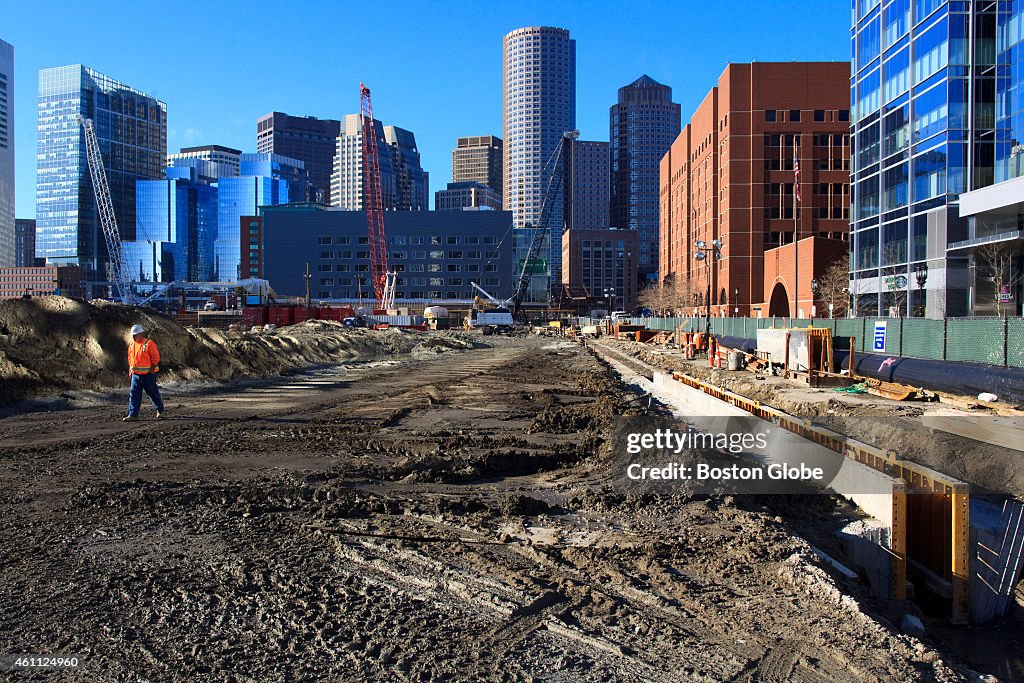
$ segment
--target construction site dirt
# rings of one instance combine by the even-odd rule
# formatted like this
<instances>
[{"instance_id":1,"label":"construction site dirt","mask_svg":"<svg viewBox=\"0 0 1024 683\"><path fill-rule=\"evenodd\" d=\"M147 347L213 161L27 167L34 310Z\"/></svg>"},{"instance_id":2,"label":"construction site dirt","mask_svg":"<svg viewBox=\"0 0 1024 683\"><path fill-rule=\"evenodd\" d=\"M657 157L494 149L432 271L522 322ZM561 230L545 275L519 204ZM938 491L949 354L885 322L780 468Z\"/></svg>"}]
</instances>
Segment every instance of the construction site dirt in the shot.
<instances>
[{"instance_id":1,"label":"construction site dirt","mask_svg":"<svg viewBox=\"0 0 1024 683\"><path fill-rule=\"evenodd\" d=\"M80 665L60 671L5 671L16 680L123 681L691 681L967 681L974 664L941 643L902 634L894 624L916 605L872 597L858 582L842 578L812 552L811 545L835 551L834 528L857 512L832 496L709 497L626 496L612 492L607 440L612 418L642 409L610 370L571 341L531 336L489 339L485 348L404 354L334 365L258 382L166 388L167 418L123 424L123 395L97 395L61 411L12 411L0 421L0 654L75 655ZM1008 680L1021 672L988 671Z\"/></svg>"},{"instance_id":2,"label":"construction site dirt","mask_svg":"<svg viewBox=\"0 0 1024 683\"><path fill-rule=\"evenodd\" d=\"M945 432L928 429L921 417L938 406L951 406L983 419L996 415L1024 417L1024 407L1005 404L987 404L972 397L941 395L941 404L916 401L896 401L868 394L857 395L830 388L811 388L806 383L744 371L730 371L709 367L707 359L685 360L680 350L652 349L651 345L605 338L600 342L643 363L649 368L682 372L801 417L811 418L818 424L897 452L902 456L969 482L979 492L985 491L1024 497L1024 462L1019 452Z\"/></svg>"}]
</instances>

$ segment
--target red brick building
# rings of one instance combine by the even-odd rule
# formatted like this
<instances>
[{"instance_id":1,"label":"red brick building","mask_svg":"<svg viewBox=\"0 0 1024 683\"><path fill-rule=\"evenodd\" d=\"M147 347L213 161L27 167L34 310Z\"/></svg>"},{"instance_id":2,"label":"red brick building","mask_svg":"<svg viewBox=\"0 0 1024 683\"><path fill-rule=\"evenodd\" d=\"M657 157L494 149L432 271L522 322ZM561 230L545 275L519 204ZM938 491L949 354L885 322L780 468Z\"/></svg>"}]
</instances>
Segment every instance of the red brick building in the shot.
<instances>
[{"instance_id":1,"label":"red brick building","mask_svg":"<svg viewBox=\"0 0 1024 683\"><path fill-rule=\"evenodd\" d=\"M709 274L713 315L752 315L756 306L766 316L771 292L765 290L765 252L807 237L847 240L849 202L849 63L763 63L729 64L660 163L660 279L687 282L699 305L705 300ZM810 279L821 274L811 254L804 255L801 240L796 272L772 282L781 283L790 312L804 308L810 315ZM711 259L710 266L695 259L697 239L709 243L716 238L724 243L720 259ZM794 152L799 161L801 202L794 199ZM800 301L796 301L793 280L800 280Z\"/></svg>"},{"instance_id":2,"label":"red brick building","mask_svg":"<svg viewBox=\"0 0 1024 683\"><path fill-rule=\"evenodd\" d=\"M83 282L85 278L83 269L78 266L65 266L49 265L38 267L22 267L0 268L0 299L18 298L26 295L30 296L59 295L78 298L84 297Z\"/></svg>"},{"instance_id":3,"label":"red brick building","mask_svg":"<svg viewBox=\"0 0 1024 683\"><path fill-rule=\"evenodd\" d=\"M263 259L262 216L240 216L240 279L263 278Z\"/></svg>"}]
</instances>

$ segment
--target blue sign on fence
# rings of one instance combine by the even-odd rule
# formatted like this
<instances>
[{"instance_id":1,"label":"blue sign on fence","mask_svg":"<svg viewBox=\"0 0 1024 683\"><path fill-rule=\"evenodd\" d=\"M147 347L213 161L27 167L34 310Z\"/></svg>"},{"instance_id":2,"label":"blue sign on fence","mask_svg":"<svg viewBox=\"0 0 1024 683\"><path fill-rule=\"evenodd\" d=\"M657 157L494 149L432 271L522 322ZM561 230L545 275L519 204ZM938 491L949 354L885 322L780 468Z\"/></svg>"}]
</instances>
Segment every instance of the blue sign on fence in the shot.
<instances>
[{"instance_id":1,"label":"blue sign on fence","mask_svg":"<svg viewBox=\"0 0 1024 683\"><path fill-rule=\"evenodd\" d=\"M886 332L886 321L876 321L874 326L873 345L873 350L885 352Z\"/></svg>"}]
</instances>

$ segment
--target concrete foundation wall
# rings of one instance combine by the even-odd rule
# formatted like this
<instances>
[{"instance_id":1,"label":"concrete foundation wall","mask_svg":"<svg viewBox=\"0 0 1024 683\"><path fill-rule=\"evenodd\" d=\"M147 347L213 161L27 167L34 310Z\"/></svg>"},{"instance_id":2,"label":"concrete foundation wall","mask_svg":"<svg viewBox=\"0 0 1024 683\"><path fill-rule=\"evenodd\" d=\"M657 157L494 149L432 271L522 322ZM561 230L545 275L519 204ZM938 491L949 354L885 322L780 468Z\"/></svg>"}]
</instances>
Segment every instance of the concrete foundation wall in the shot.
<instances>
[{"instance_id":1,"label":"concrete foundation wall","mask_svg":"<svg viewBox=\"0 0 1024 683\"><path fill-rule=\"evenodd\" d=\"M831 450L802 438L804 451L816 459L840 461L838 473L830 485L831 490L853 502L868 515L891 528L893 523L893 487L897 480L867 466L838 454ZM667 397L686 414L699 422L699 417L732 416L754 418L749 412L675 380L668 373L654 372L654 389L657 396ZM770 458L773 453L766 452Z\"/></svg>"}]
</instances>

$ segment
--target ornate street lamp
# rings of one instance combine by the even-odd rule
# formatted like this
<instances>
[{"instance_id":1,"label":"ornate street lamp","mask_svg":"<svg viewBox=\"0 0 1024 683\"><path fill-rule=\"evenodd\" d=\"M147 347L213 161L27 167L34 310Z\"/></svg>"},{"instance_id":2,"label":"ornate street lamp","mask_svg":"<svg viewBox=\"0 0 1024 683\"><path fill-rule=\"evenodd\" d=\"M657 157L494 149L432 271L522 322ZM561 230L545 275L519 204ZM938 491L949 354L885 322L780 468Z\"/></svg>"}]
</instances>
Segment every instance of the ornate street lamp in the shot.
<instances>
[{"instance_id":1,"label":"ornate street lamp","mask_svg":"<svg viewBox=\"0 0 1024 683\"><path fill-rule=\"evenodd\" d=\"M925 317L925 301L923 291L928 275L928 267L926 262L922 262L915 265L914 271L917 284L919 288L919 296L921 311L921 317Z\"/></svg>"}]
</instances>

